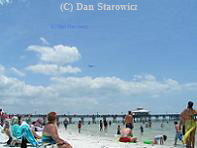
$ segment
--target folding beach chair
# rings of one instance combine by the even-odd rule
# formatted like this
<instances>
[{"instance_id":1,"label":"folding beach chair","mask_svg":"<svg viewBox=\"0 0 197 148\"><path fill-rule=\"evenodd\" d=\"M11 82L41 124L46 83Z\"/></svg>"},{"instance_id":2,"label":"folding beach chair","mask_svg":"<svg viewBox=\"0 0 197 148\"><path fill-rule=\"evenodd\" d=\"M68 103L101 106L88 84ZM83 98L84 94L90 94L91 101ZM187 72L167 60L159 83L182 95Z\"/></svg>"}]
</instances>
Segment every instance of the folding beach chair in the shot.
<instances>
[{"instance_id":1,"label":"folding beach chair","mask_svg":"<svg viewBox=\"0 0 197 148\"><path fill-rule=\"evenodd\" d=\"M23 122L20 126L16 125L11 126L10 129L10 134L13 139L11 143L11 146L15 146L15 144L27 145L27 140L32 146L37 147L39 144L37 140L36 140L31 131L29 125L25 122Z\"/></svg>"}]
</instances>

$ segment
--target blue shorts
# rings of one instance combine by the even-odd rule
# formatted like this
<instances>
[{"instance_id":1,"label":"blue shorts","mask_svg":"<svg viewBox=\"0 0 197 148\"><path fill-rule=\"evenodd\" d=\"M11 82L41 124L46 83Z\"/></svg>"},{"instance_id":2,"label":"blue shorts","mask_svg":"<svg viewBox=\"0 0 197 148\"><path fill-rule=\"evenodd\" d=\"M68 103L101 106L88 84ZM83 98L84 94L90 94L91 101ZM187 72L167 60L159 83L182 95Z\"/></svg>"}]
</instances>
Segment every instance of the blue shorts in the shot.
<instances>
[{"instance_id":1,"label":"blue shorts","mask_svg":"<svg viewBox=\"0 0 197 148\"><path fill-rule=\"evenodd\" d=\"M133 124L132 123L128 123L127 125L126 123L126 128L130 128L132 131L133 127Z\"/></svg>"},{"instance_id":2,"label":"blue shorts","mask_svg":"<svg viewBox=\"0 0 197 148\"><path fill-rule=\"evenodd\" d=\"M178 139L182 141L182 138L183 136L181 132L177 132L175 138L176 141Z\"/></svg>"}]
</instances>

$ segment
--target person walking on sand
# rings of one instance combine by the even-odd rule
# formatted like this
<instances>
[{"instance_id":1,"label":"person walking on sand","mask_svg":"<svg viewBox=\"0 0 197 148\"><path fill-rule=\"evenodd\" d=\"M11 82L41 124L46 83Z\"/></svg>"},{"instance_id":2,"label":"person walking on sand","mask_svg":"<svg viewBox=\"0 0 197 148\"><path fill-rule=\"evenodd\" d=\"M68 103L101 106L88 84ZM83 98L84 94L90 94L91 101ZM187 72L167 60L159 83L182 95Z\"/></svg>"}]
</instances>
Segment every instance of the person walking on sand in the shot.
<instances>
[{"instance_id":1,"label":"person walking on sand","mask_svg":"<svg viewBox=\"0 0 197 148\"><path fill-rule=\"evenodd\" d=\"M128 114L126 115L124 120L126 125L126 128L130 128L132 130L134 126L133 125L133 116L131 111L128 111Z\"/></svg>"},{"instance_id":2,"label":"person walking on sand","mask_svg":"<svg viewBox=\"0 0 197 148\"><path fill-rule=\"evenodd\" d=\"M186 133L192 129L193 129L190 133L187 139L186 140L186 147L190 148L194 148L195 146L195 140L196 124L195 117L197 113L196 112L193 108L193 102L191 101L189 101L186 109L184 109L182 113L180 115L180 125L179 125L181 129L181 125L185 125L185 131Z\"/></svg>"}]
</instances>

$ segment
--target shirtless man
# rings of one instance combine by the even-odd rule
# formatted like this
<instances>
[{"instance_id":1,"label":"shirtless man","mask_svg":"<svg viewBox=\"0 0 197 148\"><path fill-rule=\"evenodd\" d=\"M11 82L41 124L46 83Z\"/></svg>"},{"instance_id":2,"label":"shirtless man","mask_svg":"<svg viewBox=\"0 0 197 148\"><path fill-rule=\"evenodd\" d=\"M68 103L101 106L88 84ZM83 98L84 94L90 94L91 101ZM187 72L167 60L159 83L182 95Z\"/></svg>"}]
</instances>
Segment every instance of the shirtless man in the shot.
<instances>
[{"instance_id":1,"label":"shirtless man","mask_svg":"<svg viewBox=\"0 0 197 148\"><path fill-rule=\"evenodd\" d=\"M124 120L126 125L126 128L130 128L132 130L134 126L133 125L133 116L131 111L128 111L128 114L126 115Z\"/></svg>"}]
</instances>

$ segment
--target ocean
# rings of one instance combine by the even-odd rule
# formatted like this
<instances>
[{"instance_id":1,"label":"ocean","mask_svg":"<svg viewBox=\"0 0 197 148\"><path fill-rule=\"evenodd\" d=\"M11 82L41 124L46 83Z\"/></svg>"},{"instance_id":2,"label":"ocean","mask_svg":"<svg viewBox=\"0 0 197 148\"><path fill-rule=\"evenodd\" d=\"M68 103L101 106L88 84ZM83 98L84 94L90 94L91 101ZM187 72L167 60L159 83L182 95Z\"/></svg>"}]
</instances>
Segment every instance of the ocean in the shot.
<instances>
[{"instance_id":1,"label":"ocean","mask_svg":"<svg viewBox=\"0 0 197 148\"><path fill-rule=\"evenodd\" d=\"M153 122L152 121L152 126L151 128L147 128L146 129L145 124L140 123L136 123L134 124L133 135L138 138L138 141L143 143L144 140L153 140L153 137L157 135L166 135L167 137L167 139L164 144L169 146L173 146L174 144L175 134L174 121L164 122L163 123L163 127L161 127L161 122L155 122L157 121ZM121 123L112 123L110 127L109 125L106 133L105 131L100 132L100 128L98 123L96 124L92 124L92 122L89 126L86 121L81 129L81 134L89 135L97 137L99 136L109 138L115 141L118 141L117 128L118 125L120 125L122 129L123 128L126 126ZM77 124L69 124L68 127L67 131L64 132L78 132ZM144 132L142 136L140 132L140 128L141 124L144 128ZM177 141L177 144L182 146L181 141ZM59 125L63 127L60 129L64 130L63 125ZM196 136L196 140L197 142L197 138ZM197 144L196 145L197 147Z\"/></svg>"}]
</instances>

